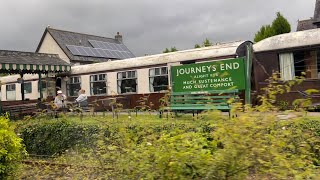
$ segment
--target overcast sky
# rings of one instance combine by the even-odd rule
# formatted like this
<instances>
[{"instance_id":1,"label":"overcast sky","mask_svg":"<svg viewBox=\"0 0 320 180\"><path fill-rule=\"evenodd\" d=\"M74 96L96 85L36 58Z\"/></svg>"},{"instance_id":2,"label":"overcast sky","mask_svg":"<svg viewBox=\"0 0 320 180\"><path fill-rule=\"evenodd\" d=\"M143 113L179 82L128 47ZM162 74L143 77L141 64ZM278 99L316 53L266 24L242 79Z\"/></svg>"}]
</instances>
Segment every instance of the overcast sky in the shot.
<instances>
[{"instance_id":1,"label":"overcast sky","mask_svg":"<svg viewBox=\"0 0 320 180\"><path fill-rule=\"evenodd\" d=\"M279 10L289 21L291 25L292 31L296 31L297 19L307 19L313 16L315 0L160 0L58 0L1 0L0 7L0 49L16 50L23 51L35 51L47 24L54 28L104 36L113 38L118 30L123 36L124 42L133 53L138 56L146 54L155 54L160 53L167 47L176 47L180 50L193 48L196 43L200 43L206 38L213 42L222 42L240 40L252 40L255 33L263 24L270 24Z\"/></svg>"}]
</instances>

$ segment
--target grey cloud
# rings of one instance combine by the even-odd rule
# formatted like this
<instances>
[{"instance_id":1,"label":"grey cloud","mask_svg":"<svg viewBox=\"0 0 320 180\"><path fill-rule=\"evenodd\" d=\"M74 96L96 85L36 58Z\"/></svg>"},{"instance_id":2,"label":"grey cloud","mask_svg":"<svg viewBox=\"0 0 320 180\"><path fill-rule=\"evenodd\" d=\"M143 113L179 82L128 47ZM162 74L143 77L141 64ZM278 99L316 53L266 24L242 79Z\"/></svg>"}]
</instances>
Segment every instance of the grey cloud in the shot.
<instances>
[{"instance_id":1,"label":"grey cloud","mask_svg":"<svg viewBox=\"0 0 320 180\"><path fill-rule=\"evenodd\" d=\"M53 27L73 31L112 37L119 31L123 34L125 43L136 55L153 54L160 53L167 47L175 46L179 49L186 49L193 48L194 44L201 43L206 37L214 42L240 40L251 40L261 25L268 24L273 20L277 11L280 11L290 22L294 31L296 28L296 21L299 19L306 19L312 16L315 0L258 0L254 1L250 0L243 0L239 1L231 0L195 0L191 1L179 0L165 0L161 1L141 0L130 1L120 0L116 1L94 0L57 0L53 1L45 0L31 0L27 1L11 0L2 2L0 8L0 19L2 23L0 37L0 49L10 49L34 51L39 41L46 26L50 25Z\"/></svg>"}]
</instances>

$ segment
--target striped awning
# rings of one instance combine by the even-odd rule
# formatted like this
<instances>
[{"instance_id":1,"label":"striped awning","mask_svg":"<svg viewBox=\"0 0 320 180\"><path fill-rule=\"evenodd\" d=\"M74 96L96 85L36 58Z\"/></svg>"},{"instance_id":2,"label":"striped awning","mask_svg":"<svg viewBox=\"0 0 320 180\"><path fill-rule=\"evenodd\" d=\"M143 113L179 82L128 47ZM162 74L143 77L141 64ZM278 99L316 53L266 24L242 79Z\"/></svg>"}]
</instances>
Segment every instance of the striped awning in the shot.
<instances>
[{"instance_id":1,"label":"striped awning","mask_svg":"<svg viewBox=\"0 0 320 180\"><path fill-rule=\"evenodd\" d=\"M42 72L66 72L70 71L71 68L70 65L43 65L25 64L14 64L2 63L1 66L1 70L10 71L31 71L37 72L35 71Z\"/></svg>"},{"instance_id":2,"label":"striped awning","mask_svg":"<svg viewBox=\"0 0 320 180\"><path fill-rule=\"evenodd\" d=\"M69 72L71 69L70 63L66 62L57 55L53 54L26 52L16 51L0 50L0 73L11 74L24 74L29 73L33 74L38 73L36 74L60 73Z\"/></svg>"}]
</instances>

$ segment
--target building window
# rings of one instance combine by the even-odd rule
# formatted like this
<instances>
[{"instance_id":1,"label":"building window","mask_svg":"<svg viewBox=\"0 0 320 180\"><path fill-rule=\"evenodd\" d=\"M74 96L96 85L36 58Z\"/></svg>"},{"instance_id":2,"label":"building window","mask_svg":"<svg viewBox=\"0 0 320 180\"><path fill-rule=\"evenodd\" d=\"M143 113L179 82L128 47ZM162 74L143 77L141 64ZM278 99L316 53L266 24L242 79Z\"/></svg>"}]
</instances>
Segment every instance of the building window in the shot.
<instances>
[{"instance_id":1,"label":"building window","mask_svg":"<svg viewBox=\"0 0 320 180\"><path fill-rule=\"evenodd\" d=\"M168 68L166 67L159 67L161 68L157 68L149 69L149 82L150 92L157 92L163 90L167 90L168 86Z\"/></svg>"},{"instance_id":2,"label":"building window","mask_svg":"<svg viewBox=\"0 0 320 180\"><path fill-rule=\"evenodd\" d=\"M9 100L16 100L16 85L14 84L9 84L7 85L6 86L6 99Z\"/></svg>"},{"instance_id":3,"label":"building window","mask_svg":"<svg viewBox=\"0 0 320 180\"><path fill-rule=\"evenodd\" d=\"M43 80L41 81L42 91L42 92L46 91L47 85L47 81ZM40 92L40 88L39 81L38 82L38 92Z\"/></svg>"},{"instance_id":4,"label":"building window","mask_svg":"<svg viewBox=\"0 0 320 180\"><path fill-rule=\"evenodd\" d=\"M24 84L24 94L27 94L32 93L32 83L31 82L27 82L25 83Z\"/></svg>"},{"instance_id":5,"label":"building window","mask_svg":"<svg viewBox=\"0 0 320 180\"><path fill-rule=\"evenodd\" d=\"M290 80L294 79L295 76L305 76L305 78L310 79L319 79L320 77L320 69L319 50L305 50L301 51L296 51L287 53L283 53L279 54L280 74L282 79L285 80Z\"/></svg>"},{"instance_id":6,"label":"building window","mask_svg":"<svg viewBox=\"0 0 320 180\"><path fill-rule=\"evenodd\" d=\"M137 84L136 71L128 71L124 72L118 72L117 77L118 92L119 94L128 93L133 93L137 92Z\"/></svg>"},{"instance_id":7,"label":"building window","mask_svg":"<svg viewBox=\"0 0 320 180\"><path fill-rule=\"evenodd\" d=\"M91 74L90 79L91 95L100 95L107 94L107 81L106 76L107 78L106 74L98 74L96 75L92 75Z\"/></svg>"},{"instance_id":8,"label":"building window","mask_svg":"<svg viewBox=\"0 0 320 180\"><path fill-rule=\"evenodd\" d=\"M67 90L68 96L78 96L78 93L81 88L81 78L79 77L70 77L69 81L67 83Z\"/></svg>"}]
</instances>

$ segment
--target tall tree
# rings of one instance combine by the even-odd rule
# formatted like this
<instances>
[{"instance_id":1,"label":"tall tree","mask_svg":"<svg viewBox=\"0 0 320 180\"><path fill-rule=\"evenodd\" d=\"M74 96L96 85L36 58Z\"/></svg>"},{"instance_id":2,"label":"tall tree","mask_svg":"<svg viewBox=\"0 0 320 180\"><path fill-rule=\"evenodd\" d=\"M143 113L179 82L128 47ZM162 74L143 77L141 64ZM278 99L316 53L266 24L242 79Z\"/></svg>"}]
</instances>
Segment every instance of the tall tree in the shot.
<instances>
[{"instance_id":1,"label":"tall tree","mask_svg":"<svg viewBox=\"0 0 320 180\"><path fill-rule=\"evenodd\" d=\"M274 36L280 34L288 33L291 31L291 27L289 23L286 18L283 17L280 12L277 12L277 16L273 21L271 25L265 25L261 27L259 31L255 34L254 41L257 42L258 42L269 37Z\"/></svg>"},{"instance_id":2,"label":"tall tree","mask_svg":"<svg viewBox=\"0 0 320 180\"><path fill-rule=\"evenodd\" d=\"M171 47L171 52L175 52L178 51L176 47Z\"/></svg>"},{"instance_id":3,"label":"tall tree","mask_svg":"<svg viewBox=\"0 0 320 180\"><path fill-rule=\"evenodd\" d=\"M206 38L204 42L203 43L204 48L205 47L212 46L212 43Z\"/></svg>"},{"instance_id":4,"label":"tall tree","mask_svg":"<svg viewBox=\"0 0 320 180\"><path fill-rule=\"evenodd\" d=\"M197 44L193 47L196 48L200 48L202 47L198 44Z\"/></svg>"},{"instance_id":5,"label":"tall tree","mask_svg":"<svg viewBox=\"0 0 320 180\"><path fill-rule=\"evenodd\" d=\"M169 53L171 51L167 48L162 52L165 53Z\"/></svg>"},{"instance_id":6,"label":"tall tree","mask_svg":"<svg viewBox=\"0 0 320 180\"><path fill-rule=\"evenodd\" d=\"M281 12L277 12L277 17L272 23L272 29L273 29L275 34L277 35L280 34L289 33L291 31L291 27L287 19L283 17L280 13Z\"/></svg>"},{"instance_id":7,"label":"tall tree","mask_svg":"<svg viewBox=\"0 0 320 180\"><path fill-rule=\"evenodd\" d=\"M202 43L201 45L197 44L193 47L196 48L198 48L212 46L213 44L213 42L212 44L208 38L206 38Z\"/></svg>"},{"instance_id":8,"label":"tall tree","mask_svg":"<svg viewBox=\"0 0 320 180\"><path fill-rule=\"evenodd\" d=\"M170 49L166 48L163 52L163 53L167 53L179 51L178 50L176 47L171 47Z\"/></svg>"}]
</instances>

